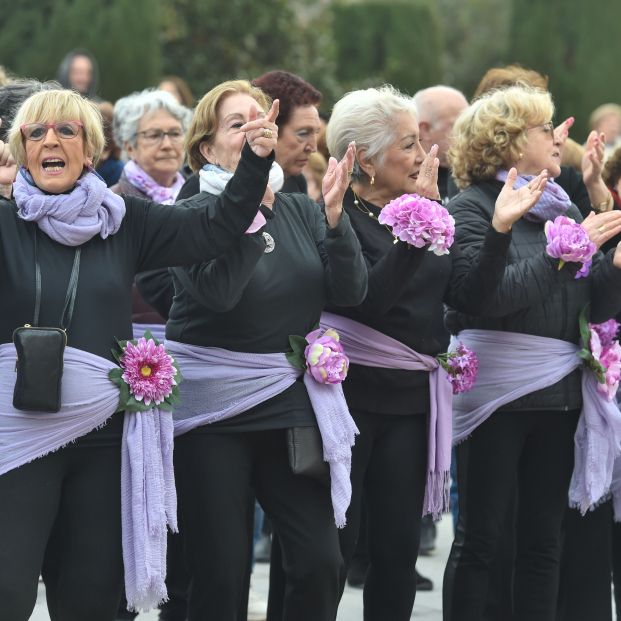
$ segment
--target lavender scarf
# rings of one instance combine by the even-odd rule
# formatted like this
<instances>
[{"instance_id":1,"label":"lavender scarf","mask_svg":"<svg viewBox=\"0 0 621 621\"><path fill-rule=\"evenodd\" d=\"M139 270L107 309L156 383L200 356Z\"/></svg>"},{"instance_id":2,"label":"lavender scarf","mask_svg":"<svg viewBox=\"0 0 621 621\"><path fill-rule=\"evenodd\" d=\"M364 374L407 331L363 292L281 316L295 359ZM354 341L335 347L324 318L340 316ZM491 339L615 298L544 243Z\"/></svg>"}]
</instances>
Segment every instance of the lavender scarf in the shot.
<instances>
[{"instance_id":1,"label":"lavender scarf","mask_svg":"<svg viewBox=\"0 0 621 621\"><path fill-rule=\"evenodd\" d=\"M123 171L126 178L130 183L153 201L162 204L173 204L185 182L181 174L176 173L171 187L161 186L133 160L129 160L125 165Z\"/></svg>"},{"instance_id":2,"label":"lavender scarf","mask_svg":"<svg viewBox=\"0 0 621 621\"><path fill-rule=\"evenodd\" d=\"M199 426L234 417L279 394L294 383L301 372L290 364L283 353L263 354L242 353L216 348L194 346L173 341L166 341L166 348L178 363L184 379L180 386L181 405L174 412L175 435L183 434ZM326 385L317 383L305 372L304 380L322 437L325 461L329 462L331 482L331 493L335 522L338 528L345 526L347 509L351 499L351 449L358 431L349 413L340 385Z\"/></svg>"},{"instance_id":3,"label":"lavender scarf","mask_svg":"<svg viewBox=\"0 0 621 621\"><path fill-rule=\"evenodd\" d=\"M122 444L121 491L123 556L128 607L136 610L152 608L167 597L164 579L166 574L166 525L176 532L176 498L172 465L173 426L171 413L154 409L147 412L125 414ZM71 347L66 347L62 385L62 409L56 413L32 413L14 409L12 403L16 354L13 344L1 344L0 349L0 475L63 447L106 423L118 407L119 390L108 378L108 372L116 365L100 357Z\"/></svg>"},{"instance_id":4,"label":"lavender scarf","mask_svg":"<svg viewBox=\"0 0 621 621\"><path fill-rule=\"evenodd\" d=\"M572 205L570 198L563 188L553 180L549 179L541 197L535 206L528 212L524 216L525 219L537 222L544 222L548 220L554 220L557 216L565 214ZM532 175L518 175L513 189L518 189L526 184L535 177ZM505 182L508 174L507 170L501 170L496 174L496 179Z\"/></svg>"},{"instance_id":5,"label":"lavender scarf","mask_svg":"<svg viewBox=\"0 0 621 621\"><path fill-rule=\"evenodd\" d=\"M75 186L70 192L62 194L48 194L39 189L34 183L30 175L25 169L21 168L13 185L14 199L18 207L18 216L27 221L35 221L41 230L56 242L69 246L79 246L98 234L104 239L118 231L126 211L124 200L109 190L103 180L92 170L84 173L77 181Z\"/></svg>"},{"instance_id":6,"label":"lavender scarf","mask_svg":"<svg viewBox=\"0 0 621 621\"><path fill-rule=\"evenodd\" d=\"M477 381L474 390L455 396L453 404L453 442L458 443L465 439L500 407L523 396L554 384L580 366L582 362L578 355L579 348L575 344L556 339L509 332L481 330L466 330L459 333L459 340L476 352L479 362ZM603 500L614 487L613 474L615 460L621 453L621 413L616 402L606 400L597 390L597 380L591 371L583 368L582 377L583 406L575 436L575 462L569 492L569 505L579 509L583 514Z\"/></svg>"},{"instance_id":7,"label":"lavender scarf","mask_svg":"<svg viewBox=\"0 0 621 621\"><path fill-rule=\"evenodd\" d=\"M444 370L433 357L417 353L402 343L370 327L345 317L324 312L321 317L321 327L325 329L331 327L339 333L341 343L351 363L364 366L429 372L430 403L428 433L427 481L422 515L431 514L435 520L449 508L449 483L451 456L451 414L452 388Z\"/></svg>"}]
</instances>

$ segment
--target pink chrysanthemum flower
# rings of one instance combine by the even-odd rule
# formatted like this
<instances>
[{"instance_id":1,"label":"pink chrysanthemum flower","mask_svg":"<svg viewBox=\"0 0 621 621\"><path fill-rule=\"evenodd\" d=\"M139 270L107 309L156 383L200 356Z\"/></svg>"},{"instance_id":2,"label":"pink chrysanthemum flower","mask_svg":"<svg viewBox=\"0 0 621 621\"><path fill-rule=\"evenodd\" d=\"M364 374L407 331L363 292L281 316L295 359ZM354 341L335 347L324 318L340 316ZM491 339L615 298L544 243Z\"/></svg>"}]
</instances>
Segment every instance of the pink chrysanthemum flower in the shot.
<instances>
[{"instance_id":1,"label":"pink chrysanthemum flower","mask_svg":"<svg viewBox=\"0 0 621 621\"><path fill-rule=\"evenodd\" d=\"M378 218L380 223L391 227L394 235L399 239L418 248L428 246L428 250L439 256L449 254L449 250L454 240L455 226L454 219L443 206L431 200L415 194L405 194L390 202L383 208Z\"/></svg>"},{"instance_id":2,"label":"pink chrysanthemum flower","mask_svg":"<svg viewBox=\"0 0 621 621\"><path fill-rule=\"evenodd\" d=\"M122 379L128 384L130 391L137 401L143 401L147 406L152 404L159 405L172 393L173 388L177 383L175 379L177 371L173 364L173 359L166 351L163 344L156 345L154 341L143 337L139 339L135 345L128 341L123 354L120 359L120 365L123 370Z\"/></svg>"}]
</instances>

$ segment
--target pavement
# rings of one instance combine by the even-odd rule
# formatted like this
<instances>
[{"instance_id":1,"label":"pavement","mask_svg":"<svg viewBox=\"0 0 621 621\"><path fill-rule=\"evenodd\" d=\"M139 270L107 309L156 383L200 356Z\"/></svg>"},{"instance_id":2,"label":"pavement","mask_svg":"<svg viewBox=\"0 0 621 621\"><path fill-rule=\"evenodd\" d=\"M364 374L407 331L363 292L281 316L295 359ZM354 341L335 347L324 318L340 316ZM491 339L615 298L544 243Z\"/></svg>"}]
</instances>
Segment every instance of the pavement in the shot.
<instances>
[{"instance_id":1,"label":"pavement","mask_svg":"<svg viewBox=\"0 0 621 621\"><path fill-rule=\"evenodd\" d=\"M430 556L420 558L417 567L420 573L432 580L434 584L433 590L429 592L421 592L417 594L414 610L411 618L426 621L441 621L442 617L441 610L442 599L441 594L442 580L444 569L452 541L452 523L450 515L446 515L438 525L438 533L436 551ZM340 605L337 621L361 621L363 617L362 590L347 587ZM256 592L267 599L269 564L257 564L253 575L252 584ZM45 601L45 587L40 582L37 601L30 621L50 621ZM152 611L148 613L142 613L137 617L137 621L157 621L158 617L157 611Z\"/></svg>"}]
</instances>

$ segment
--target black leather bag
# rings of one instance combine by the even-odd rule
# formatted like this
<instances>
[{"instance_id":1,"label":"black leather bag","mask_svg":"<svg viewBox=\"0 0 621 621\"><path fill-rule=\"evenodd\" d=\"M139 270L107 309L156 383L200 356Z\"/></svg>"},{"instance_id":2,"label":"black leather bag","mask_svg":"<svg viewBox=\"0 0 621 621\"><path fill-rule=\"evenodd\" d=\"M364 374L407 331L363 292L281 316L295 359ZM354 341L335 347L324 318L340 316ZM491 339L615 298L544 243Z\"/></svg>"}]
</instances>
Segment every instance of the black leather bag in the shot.
<instances>
[{"instance_id":1,"label":"black leather bag","mask_svg":"<svg viewBox=\"0 0 621 621\"><path fill-rule=\"evenodd\" d=\"M29 411L58 412L61 406L61 386L63 367L64 351L67 337L65 331L59 328L37 327L27 325L13 331L13 341L17 352L16 371L16 380L13 398L13 405L16 409Z\"/></svg>"},{"instance_id":2,"label":"black leather bag","mask_svg":"<svg viewBox=\"0 0 621 621\"><path fill-rule=\"evenodd\" d=\"M295 427L287 429L287 441L288 459L292 472L297 475L307 476L318 480L329 485L330 479L330 473L328 463L324 461L323 446L321 435L317 427L313 426L311 427Z\"/></svg>"},{"instance_id":3,"label":"black leather bag","mask_svg":"<svg viewBox=\"0 0 621 621\"><path fill-rule=\"evenodd\" d=\"M71 321L77 289L80 259L80 248L76 249L64 306L60 318L60 327L38 327L41 298L41 272L37 254L37 229L35 228L34 244L35 258L35 304L33 325L27 324L14 330L13 339L17 354L16 367L16 379L13 397L13 406L19 410L43 412L58 412L61 407L61 386L64 363L64 351L67 341L66 330Z\"/></svg>"}]
</instances>

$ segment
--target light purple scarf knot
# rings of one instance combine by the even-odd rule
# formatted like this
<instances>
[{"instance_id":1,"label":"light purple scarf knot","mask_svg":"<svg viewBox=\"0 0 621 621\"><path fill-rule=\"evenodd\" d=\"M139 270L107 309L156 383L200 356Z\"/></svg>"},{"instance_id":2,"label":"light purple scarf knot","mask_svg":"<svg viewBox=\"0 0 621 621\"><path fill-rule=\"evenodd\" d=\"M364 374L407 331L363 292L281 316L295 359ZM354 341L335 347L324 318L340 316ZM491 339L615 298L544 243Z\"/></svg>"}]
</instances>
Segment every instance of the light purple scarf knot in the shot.
<instances>
[{"instance_id":1,"label":"light purple scarf knot","mask_svg":"<svg viewBox=\"0 0 621 621\"><path fill-rule=\"evenodd\" d=\"M162 204L173 204L175 201L185 181L181 174L176 173L173 183L170 187L166 187L159 184L134 161L130 159L125 165L123 171L129 183L139 190L153 201Z\"/></svg>"},{"instance_id":2,"label":"light purple scarf knot","mask_svg":"<svg viewBox=\"0 0 621 621\"><path fill-rule=\"evenodd\" d=\"M544 222L550 220L554 220L557 216L565 214L572 205L570 198L563 188L552 179L548 179L544 190L541 197L534 207L524 215L525 219L536 222ZM529 183L534 177L534 175L518 175L513 189L518 189ZM507 170L500 170L496 176L497 180L505 182L508 174Z\"/></svg>"},{"instance_id":3,"label":"light purple scarf knot","mask_svg":"<svg viewBox=\"0 0 621 621\"><path fill-rule=\"evenodd\" d=\"M166 566L167 524L173 531L177 531L176 504L172 456L173 450L173 425L171 412L155 409L148 412L125 413L122 443L121 479L122 541L128 608L138 610L152 608L167 598L165 582ZM103 425L116 411L119 401L119 388L108 379L108 372L116 366L112 362L90 353L70 347L65 348L61 411L54 413L23 412L12 407L12 398L15 381L15 367L16 353L13 344L1 344L0 349L0 475L59 449Z\"/></svg>"},{"instance_id":4,"label":"light purple scarf knot","mask_svg":"<svg viewBox=\"0 0 621 621\"><path fill-rule=\"evenodd\" d=\"M421 354L411 349L402 343L370 327L345 317L324 312L321 317L321 329L333 328L339 333L340 341L351 363L364 366L429 372L430 406L429 413L428 440L427 479L423 509L423 515L430 514L436 519L449 508L449 485L451 454L451 419L452 387L444 370L434 357Z\"/></svg>"},{"instance_id":5,"label":"light purple scarf knot","mask_svg":"<svg viewBox=\"0 0 621 621\"><path fill-rule=\"evenodd\" d=\"M168 340L164 343L168 352L175 357L185 381L179 385L181 404L174 411L175 436L180 435L200 426L231 418L248 410L281 393L297 381L301 371L289 363L284 353L258 354L237 352L216 348L195 346ZM325 460L330 466L331 493L335 522L338 528L345 526L347 509L351 499L351 450L358 430L348 410L341 385L318 384L308 373L304 373L304 383L309 395L322 439Z\"/></svg>"},{"instance_id":6,"label":"light purple scarf knot","mask_svg":"<svg viewBox=\"0 0 621 621\"><path fill-rule=\"evenodd\" d=\"M35 221L41 230L58 243L69 246L79 246L98 234L104 239L118 231L126 211L124 200L109 190L103 180L94 171L86 172L77 181L75 186L70 192L61 194L46 194L29 180L30 174L22 167L13 185L14 198L18 208L18 216L27 221Z\"/></svg>"},{"instance_id":7,"label":"light purple scarf knot","mask_svg":"<svg viewBox=\"0 0 621 621\"><path fill-rule=\"evenodd\" d=\"M463 441L499 408L523 396L555 384L582 364L577 345L562 340L519 333L485 330L464 330L458 334L459 341L476 352L479 362L477 382L473 390L456 396L453 403L454 421L453 436L454 444ZM621 453L621 412L616 402L607 400L597 389L597 379L590 370L582 368L582 388L583 406L574 439L575 461L569 492L569 504L583 513L595 507L612 492L615 497L615 506L621 508L621 480L614 476L615 462Z\"/></svg>"}]
</instances>

